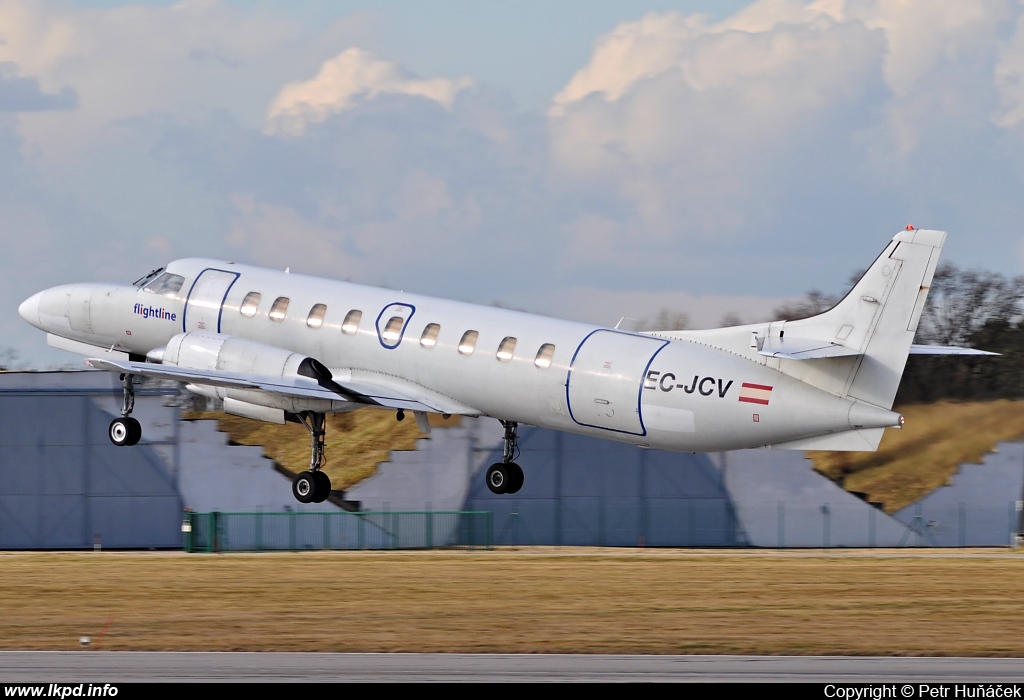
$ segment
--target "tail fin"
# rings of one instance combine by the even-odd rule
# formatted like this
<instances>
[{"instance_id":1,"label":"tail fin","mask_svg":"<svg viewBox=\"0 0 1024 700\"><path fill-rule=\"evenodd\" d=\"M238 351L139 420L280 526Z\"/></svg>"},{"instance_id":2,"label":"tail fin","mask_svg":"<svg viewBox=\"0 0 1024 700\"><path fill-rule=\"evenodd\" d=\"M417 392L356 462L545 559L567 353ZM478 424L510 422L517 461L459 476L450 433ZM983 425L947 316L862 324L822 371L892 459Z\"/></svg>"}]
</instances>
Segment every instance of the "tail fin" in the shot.
<instances>
[{"instance_id":1,"label":"tail fin","mask_svg":"<svg viewBox=\"0 0 1024 700\"><path fill-rule=\"evenodd\" d=\"M790 374L799 374L803 380L835 393L888 409L892 406L920 319L946 235L943 231L909 229L899 232L842 301L830 310L806 319L770 324L769 337L777 335L786 340L827 342L849 356L805 362L782 362L791 365L782 370Z\"/></svg>"}]
</instances>

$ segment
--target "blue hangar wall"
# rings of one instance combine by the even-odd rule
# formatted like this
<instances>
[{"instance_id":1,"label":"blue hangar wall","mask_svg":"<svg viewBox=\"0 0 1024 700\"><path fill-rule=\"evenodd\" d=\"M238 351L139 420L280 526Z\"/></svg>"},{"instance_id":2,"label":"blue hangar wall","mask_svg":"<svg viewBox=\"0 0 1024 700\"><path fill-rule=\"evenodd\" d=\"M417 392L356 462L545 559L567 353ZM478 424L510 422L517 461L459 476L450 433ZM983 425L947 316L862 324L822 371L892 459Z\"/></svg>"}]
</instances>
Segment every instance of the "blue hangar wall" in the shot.
<instances>
[{"instance_id":1,"label":"blue hangar wall","mask_svg":"<svg viewBox=\"0 0 1024 700\"><path fill-rule=\"evenodd\" d=\"M108 372L79 372L0 373L0 549L38 549L113 548L168 548L181 546L182 502L170 471L153 446L142 443L129 450L111 445L106 430L121 401L120 390L114 386ZM137 388L137 416L162 412L165 431L173 431L177 421L177 407L163 405L168 395L177 396L177 388Z\"/></svg>"}]
</instances>

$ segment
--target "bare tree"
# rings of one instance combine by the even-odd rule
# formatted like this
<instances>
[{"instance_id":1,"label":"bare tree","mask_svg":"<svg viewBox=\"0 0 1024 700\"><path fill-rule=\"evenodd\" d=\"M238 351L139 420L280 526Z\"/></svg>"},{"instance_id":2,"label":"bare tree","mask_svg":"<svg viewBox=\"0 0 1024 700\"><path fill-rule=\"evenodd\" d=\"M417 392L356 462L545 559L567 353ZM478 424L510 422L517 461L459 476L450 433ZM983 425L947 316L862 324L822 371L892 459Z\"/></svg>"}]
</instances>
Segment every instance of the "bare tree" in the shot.
<instances>
[{"instance_id":1,"label":"bare tree","mask_svg":"<svg viewBox=\"0 0 1024 700\"><path fill-rule=\"evenodd\" d=\"M636 327L644 330L655 331L686 330L691 322L687 313L662 308L652 322L645 319L641 319L636 322Z\"/></svg>"}]
</instances>

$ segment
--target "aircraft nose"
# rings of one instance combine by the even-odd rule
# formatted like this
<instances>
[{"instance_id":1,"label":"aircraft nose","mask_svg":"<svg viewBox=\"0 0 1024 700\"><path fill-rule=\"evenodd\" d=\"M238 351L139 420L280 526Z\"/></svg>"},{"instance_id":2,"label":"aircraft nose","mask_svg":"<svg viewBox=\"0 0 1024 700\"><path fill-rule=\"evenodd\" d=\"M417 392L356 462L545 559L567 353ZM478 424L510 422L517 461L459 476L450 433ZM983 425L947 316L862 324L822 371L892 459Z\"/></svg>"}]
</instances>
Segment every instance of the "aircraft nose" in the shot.
<instances>
[{"instance_id":1,"label":"aircraft nose","mask_svg":"<svg viewBox=\"0 0 1024 700\"><path fill-rule=\"evenodd\" d=\"M18 310L21 317L26 321L32 325L38 327L40 326L40 316L39 314L40 304L43 292L38 292L21 303Z\"/></svg>"}]
</instances>

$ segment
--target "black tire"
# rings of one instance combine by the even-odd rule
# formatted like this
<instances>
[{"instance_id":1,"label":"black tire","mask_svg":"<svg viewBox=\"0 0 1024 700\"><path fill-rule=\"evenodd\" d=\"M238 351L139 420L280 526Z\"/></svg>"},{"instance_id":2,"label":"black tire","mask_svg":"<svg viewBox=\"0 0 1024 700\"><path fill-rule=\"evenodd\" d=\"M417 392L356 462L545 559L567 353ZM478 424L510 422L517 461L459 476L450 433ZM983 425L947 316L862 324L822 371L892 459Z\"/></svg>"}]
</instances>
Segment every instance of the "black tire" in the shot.
<instances>
[{"instance_id":1,"label":"black tire","mask_svg":"<svg viewBox=\"0 0 1024 700\"><path fill-rule=\"evenodd\" d=\"M523 470L518 464L510 463L505 465L508 472L509 479L509 483L505 493L508 494L515 494L521 489L524 483L525 477Z\"/></svg>"},{"instance_id":2,"label":"black tire","mask_svg":"<svg viewBox=\"0 0 1024 700\"><path fill-rule=\"evenodd\" d=\"M128 417L122 417L113 420L108 427L108 436L112 443L117 446L128 446L136 443L131 441L135 436L136 429L132 426L138 422ZM141 434L141 427L138 432Z\"/></svg>"},{"instance_id":3,"label":"black tire","mask_svg":"<svg viewBox=\"0 0 1024 700\"><path fill-rule=\"evenodd\" d=\"M507 465L503 463L495 463L488 468L486 474L486 484L491 492L498 495L506 493L509 486L510 479Z\"/></svg>"},{"instance_id":4,"label":"black tire","mask_svg":"<svg viewBox=\"0 0 1024 700\"><path fill-rule=\"evenodd\" d=\"M331 490L331 482L328 476L321 471L315 471L314 476L316 487L315 495L312 500L313 503L322 503L329 497Z\"/></svg>"},{"instance_id":5,"label":"black tire","mask_svg":"<svg viewBox=\"0 0 1024 700\"><path fill-rule=\"evenodd\" d=\"M293 496L301 503L308 503L312 502L317 492L317 481L313 472L309 471L305 471L297 474L293 481Z\"/></svg>"},{"instance_id":6,"label":"black tire","mask_svg":"<svg viewBox=\"0 0 1024 700\"><path fill-rule=\"evenodd\" d=\"M130 433L129 440L126 444L130 446L138 444L142 436L142 426L138 420L130 417L124 419L129 423Z\"/></svg>"}]
</instances>

